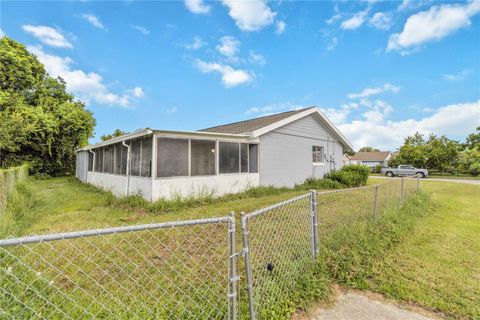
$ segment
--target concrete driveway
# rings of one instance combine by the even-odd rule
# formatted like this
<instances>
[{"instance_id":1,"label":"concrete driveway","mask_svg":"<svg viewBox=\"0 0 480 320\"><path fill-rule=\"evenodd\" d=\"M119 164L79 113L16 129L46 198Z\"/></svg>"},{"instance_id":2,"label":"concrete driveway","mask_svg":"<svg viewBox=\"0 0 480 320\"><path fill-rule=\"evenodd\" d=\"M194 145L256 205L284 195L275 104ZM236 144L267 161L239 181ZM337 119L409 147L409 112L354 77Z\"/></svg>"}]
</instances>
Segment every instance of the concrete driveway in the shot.
<instances>
[{"instance_id":1,"label":"concrete driveway","mask_svg":"<svg viewBox=\"0 0 480 320\"><path fill-rule=\"evenodd\" d=\"M337 299L337 301L333 307L329 308L320 308L316 310L307 318L310 320L428 320L439 319L439 318L426 312L421 312L418 310L408 310L395 304L384 301L378 301L357 293L342 293Z\"/></svg>"},{"instance_id":2,"label":"concrete driveway","mask_svg":"<svg viewBox=\"0 0 480 320\"><path fill-rule=\"evenodd\" d=\"M480 185L480 180L459 179L457 179L437 178L424 178L426 179L421 179L421 182L426 181L435 181L444 182L461 183L477 185ZM381 179L398 179L397 177L389 178L391 177L381 176L370 176L370 178Z\"/></svg>"}]
</instances>

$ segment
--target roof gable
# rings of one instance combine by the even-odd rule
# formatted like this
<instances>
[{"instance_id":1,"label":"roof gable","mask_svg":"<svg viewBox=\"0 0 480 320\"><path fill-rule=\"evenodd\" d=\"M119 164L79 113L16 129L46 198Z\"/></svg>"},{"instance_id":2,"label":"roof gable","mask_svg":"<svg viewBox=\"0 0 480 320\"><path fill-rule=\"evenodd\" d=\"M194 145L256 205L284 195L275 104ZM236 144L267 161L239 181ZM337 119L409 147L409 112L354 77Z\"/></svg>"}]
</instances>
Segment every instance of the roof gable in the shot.
<instances>
[{"instance_id":1,"label":"roof gable","mask_svg":"<svg viewBox=\"0 0 480 320\"><path fill-rule=\"evenodd\" d=\"M205 129L198 130L204 132L214 132L236 134L242 133L243 134L249 134L253 137L258 137L309 115L313 115L327 130L332 132L340 141L347 148L353 149L352 145L345 137L321 111L316 106L307 108L285 112L263 117L228 124Z\"/></svg>"}]
</instances>

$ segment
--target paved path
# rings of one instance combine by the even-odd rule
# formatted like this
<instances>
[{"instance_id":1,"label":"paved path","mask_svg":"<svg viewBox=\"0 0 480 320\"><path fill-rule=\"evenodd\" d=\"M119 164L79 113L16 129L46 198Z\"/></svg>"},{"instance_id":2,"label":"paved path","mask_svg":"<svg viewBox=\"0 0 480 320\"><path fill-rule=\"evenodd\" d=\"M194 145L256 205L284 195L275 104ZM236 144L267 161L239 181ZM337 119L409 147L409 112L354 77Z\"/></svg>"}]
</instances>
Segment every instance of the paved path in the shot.
<instances>
[{"instance_id":1,"label":"paved path","mask_svg":"<svg viewBox=\"0 0 480 320\"><path fill-rule=\"evenodd\" d=\"M324 309L317 309L310 318L310 320L431 320L436 319L411 311L407 310L393 304L370 299L368 297L354 293L344 293L339 296L337 301L332 308Z\"/></svg>"},{"instance_id":2,"label":"paved path","mask_svg":"<svg viewBox=\"0 0 480 320\"><path fill-rule=\"evenodd\" d=\"M425 179L420 180L423 181L437 181L444 182L461 183L477 185L480 185L480 180L459 179L437 178L427 178ZM371 178L386 179L399 179L395 177L393 178L392 178L384 176L370 176Z\"/></svg>"}]
</instances>

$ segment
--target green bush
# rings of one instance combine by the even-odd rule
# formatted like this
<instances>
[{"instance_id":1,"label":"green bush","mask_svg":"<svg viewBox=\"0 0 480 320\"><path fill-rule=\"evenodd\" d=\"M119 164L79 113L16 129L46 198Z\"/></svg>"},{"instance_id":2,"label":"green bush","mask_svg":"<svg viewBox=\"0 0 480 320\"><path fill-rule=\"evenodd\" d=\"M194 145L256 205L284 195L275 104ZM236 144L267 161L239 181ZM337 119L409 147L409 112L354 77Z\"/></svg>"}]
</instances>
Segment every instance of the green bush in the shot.
<instances>
[{"instance_id":1,"label":"green bush","mask_svg":"<svg viewBox=\"0 0 480 320\"><path fill-rule=\"evenodd\" d=\"M324 179L328 179L336 181L345 187L357 187L362 186L366 184L370 173L370 169L368 167L360 165L349 165L342 167L342 169L337 171L333 171L325 175Z\"/></svg>"},{"instance_id":2,"label":"green bush","mask_svg":"<svg viewBox=\"0 0 480 320\"><path fill-rule=\"evenodd\" d=\"M322 179L312 178L307 178L304 183L300 185L298 185L294 188L301 190L311 190L316 189L314 190L327 189L339 189L345 187L338 181L337 181L327 178Z\"/></svg>"},{"instance_id":3,"label":"green bush","mask_svg":"<svg viewBox=\"0 0 480 320\"><path fill-rule=\"evenodd\" d=\"M478 163L474 163L470 165L469 170L470 175L474 176L478 176L480 173L480 162Z\"/></svg>"}]
</instances>

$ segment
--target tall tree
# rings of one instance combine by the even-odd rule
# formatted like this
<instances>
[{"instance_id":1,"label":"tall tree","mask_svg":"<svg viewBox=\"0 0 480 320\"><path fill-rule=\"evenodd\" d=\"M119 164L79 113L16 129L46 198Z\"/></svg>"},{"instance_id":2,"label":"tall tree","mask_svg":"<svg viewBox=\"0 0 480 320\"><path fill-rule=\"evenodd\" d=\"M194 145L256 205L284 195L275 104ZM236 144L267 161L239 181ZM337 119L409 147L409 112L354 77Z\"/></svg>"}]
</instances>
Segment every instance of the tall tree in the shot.
<instances>
[{"instance_id":1,"label":"tall tree","mask_svg":"<svg viewBox=\"0 0 480 320\"><path fill-rule=\"evenodd\" d=\"M472 149L476 147L480 149L480 126L476 128L476 131L478 132L469 134L467 138L466 139L465 147L467 147L470 149Z\"/></svg>"},{"instance_id":2,"label":"tall tree","mask_svg":"<svg viewBox=\"0 0 480 320\"><path fill-rule=\"evenodd\" d=\"M107 141L112 139L123 135L127 133L119 129L117 129L111 134L103 135L100 137L101 141Z\"/></svg>"},{"instance_id":3,"label":"tall tree","mask_svg":"<svg viewBox=\"0 0 480 320\"><path fill-rule=\"evenodd\" d=\"M49 76L40 62L21 44L5 36L0 41L0 166L6 167L26 162L30 163L32 171L55 175L68 174L73 172L75 164L75 149L86 145L93 132L95 121L91 112L85 109L85 104L66 91L66 84L61 78L55 79Z\"/></svg>"},{"instance_id":4,"label":"tall tree","mask_svg":"<svg viewBox=\"0 0 480 320\"><path fill-rule=\"evenodd\" d=\"M378 152L381 150L371 147L364 147L360 148L358 152Z\"/></svg>"}]
</instances>

